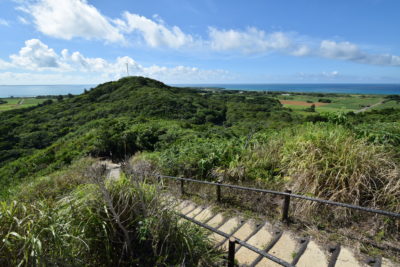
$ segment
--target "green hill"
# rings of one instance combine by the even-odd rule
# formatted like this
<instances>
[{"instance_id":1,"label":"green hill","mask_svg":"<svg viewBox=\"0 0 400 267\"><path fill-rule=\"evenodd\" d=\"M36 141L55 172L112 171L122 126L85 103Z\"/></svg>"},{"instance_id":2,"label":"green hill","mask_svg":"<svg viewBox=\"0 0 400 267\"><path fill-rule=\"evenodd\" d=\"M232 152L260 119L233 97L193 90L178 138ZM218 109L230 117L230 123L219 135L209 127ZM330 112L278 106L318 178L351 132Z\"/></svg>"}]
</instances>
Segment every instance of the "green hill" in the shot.
<instances>
[{"instance_id":1,"label":"green hill","mask_svg":"<svg viewBox=\"0 0 400 267\"><path fill-rule=\"evenodd\" d=\"M4 195L9 185L18 182L24 178L45 174L69 164L75 159L88 155L121 158L141 150L153 150L170 144L181 135L188 135L194 132L207 134L208 131L224 131L226 135L233 136L238 133L226 131L227 127L236 128L240 131L246 131L247 126L239 126L257 121L257 125L273 120L274 116L282 116L291 120L289 112L283 110L278 101L262 94L250 92L243 94L236 92L209 92L197 89L171 87L151 79L140 77L129 77L113 82L104 83L78 96L57 100L48 100L37 106L0 113L0 183Z\"/></svg>"},{"instance_id":2,"label":"green hill","mask_svg":"<svg viewBox=\"0 0 400 267\"><path fill-rule=\"evenodd\" d=\"M48 99L36 106L0 112L0 240L7 240L6 245L0 252L0 264L27 266L58 262L76 264L98 265L105 262L130 265L132 259L144 266L152 266L161 261L166 265L176 265L184 259L196 266L201 262L214 262L221 259L204 232L190 224L180 224L177 216L165 209L157 186L138 182L138 178L150 173L180 176L280 190L290 188L297 193L330 200L400 212L400 109L390 108L355 114L306 112L300 113L283 107L274 96L280 93L230 91L171 87L151 79L140 77L130 77L102 84L80 95ZM371 224L368 217L353 211L294 201L291 208L292 217L315 227L348 231L353 235L393 242L399 239L398 223L393 219L379 217ZM259 197L224 190L225 205L257 212L263 211L276 217L278 199L271 199L270 204L261 208ZM98 157L104 157L117 161L124 161L124 172L120 179L112 183L103 182L104 172L98 162ZM134 219L125 221L133 239L127 241L112 212L117 207L125 217ZM198 188L186 185L185 192L195 194ZM132 244L134 253L125 251L124 244ZM166 247L160 240L173 235Z\"/></svg>"}]
</instances>

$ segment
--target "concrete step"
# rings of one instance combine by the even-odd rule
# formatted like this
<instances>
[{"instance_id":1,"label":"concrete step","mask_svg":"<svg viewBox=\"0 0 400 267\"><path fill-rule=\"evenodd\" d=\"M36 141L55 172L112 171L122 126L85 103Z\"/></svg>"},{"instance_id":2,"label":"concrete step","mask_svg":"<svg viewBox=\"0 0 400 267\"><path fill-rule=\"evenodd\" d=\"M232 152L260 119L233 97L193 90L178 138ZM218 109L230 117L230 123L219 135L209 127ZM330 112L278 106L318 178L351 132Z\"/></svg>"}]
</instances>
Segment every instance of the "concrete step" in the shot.
<instances>
[{"instance_id":1,"label":"concrete step","mask_svg":"<svg viewBox=\"0 0 400 267\"><path fill-rule=\"evenodd\" d=\"M242 240L255 247L262 250L269 248L268 253L288 262L291 263L294 259L299 251L302 243L289 232L272 231L273 227L267 223L260 227L257 227L254 221L250 220L245 222L238 217L226 218L220 213L214 214L211 207L199 206L190 201L186 200L176 205L174 209L178 212L196 220L204 223L238 239ZM312 267L316 266L327 267L330 256L327 250L317 245L316 241L310 240L307 245L303 253L296 264L299 267ZM260 266L277 267L281 265L275 263L244 247L237 245L235 257L240 266ZM369 265L362 263L358 261L354 254L349 248L341 247L335 266L336 267L364 267ZM215 233L208 235L214 240L215 244L220 246L224 250L228 250L228 242L226 238ZM392 267L399 266L392 263L389 259L382 258L382 267ZM275 240L275 244L271 243Z\"/></svg>"},{"instance_id":2,"label":"concrete step","mask_svg":"<svg viewBox=\"0 0 400 267\"><path fill-rule=\"evenodd\" d=\"M354 256L352 252L348 249L342 246L338 257L336 263L335 267L357 267L366 266L366 264L362 264L358 262L358 261Z\"/></svg>"},{"instance_id":3,"label":"concrete step","mask_svg":"<svg viewBox=\"0 0 400 267\"><path fill-rule=\"evenodd\" d=\"M217 229L227 234L231 234L239 227L241 223L241 219L237 217L235 217L228 220ZM210 236L211 240L212 238L216 244L218 244L225 240L225 237L222 236L216 233L212 233Z\"/></svg>"},{"instance_id":4,"label":"concrete step","mask_svg":"<svg viewBox=\"0 0 400 267\"><path fill-rule=\"evenodd\" d=\"M324 267L328 266L328 258L325 254L324 252L314 241L310 240L304 253L300 258L297 264L295 265L298 267L306 267L319 266Z\"/></svg>"},{"instance_id":5,"label":"concrete step","mask_svg":"<svg viewBox=\"0 0 400 267\"><path fill-rule=\"evenodd\" d=\"M223 222L224 221L224 217L220 214L217 214L213 216L207 223L207 225L208 225L215 228L220 226Z\"/></svg>"},{"instance_id":6,"label":"concrete step","mask_svg":"<svg viewBox=\"0 0 400 267\"><path fill-rule=\"evenodd\" d=\"M249 244L260 249L264 249L269 243L273 238L273 234L271 233L269 229L269 225L266 224L260 228L257 233L256 233L246 241ZM238 261L242 264L250 265L252 263L258 258L259 254L256 253L244 247L241 247L237 252L235 256Z\"/></svg>"},{"instance_id":7,"label":"concrete step","mask_svg":"<svg viewBox=\"0 0 400 267\"><path fill-rule=\"evenodd\" d=\"M248 221L244 223L242 221L241 224L238 229L234 232L232 236L243 241L246 241L253 235L256 228L254 221ZM227 239L221 246L222 249L224 250L228 250L229 241ZM236 250L237 252L240 247L241 246L237 245L238 246Z\"/></svg>"},{"instance_id":8,"label":"concrete step","mask_svg":"<svg viewBox=\"0 0 400 267\"><path fill-rule=\"evenodd\" d=\"M196 207L193 203L189 202L184 208L180 210L180 214L181 213L185 215L190 212L194 210Z\"/></svg>"},{"instance_id":9,"label":"concrete step","mask_svg":"<svg viewBox=\"0 0 400 267\"><path fill-rule=\"evenodd\" d=\"M297 240L292 237L289 233L285 232L284 232L281 237L268 253L276 257L286 261L290 263L294 258L296 252L297 252L299 244ZM262 267L266 266L271 267L278 267L282 266L266 258L264 258L255 266Z\"/></svg>"},{"instance_id":10,"label":"concrete step","mask_svg":"<svg viewBox=\"0 0 400 267\"><path fill-rule=\"evenodd\" d=\"M191 218L193 218L205 209L203 208L205 207L199 206L187 214L185 215Z\"/></svg>"},{"instance_id":11,"label":"concrete step","mask_svg":"<svg viewBox=\"0 0 400 267\"><path fill-rule=\"evenodd\" d=\"M203 209L203 211L196 215L194 218L196 220L204 223L213 217L212 208L210 207L206 207L208 208Z\"/></svg>"}]
</instances>

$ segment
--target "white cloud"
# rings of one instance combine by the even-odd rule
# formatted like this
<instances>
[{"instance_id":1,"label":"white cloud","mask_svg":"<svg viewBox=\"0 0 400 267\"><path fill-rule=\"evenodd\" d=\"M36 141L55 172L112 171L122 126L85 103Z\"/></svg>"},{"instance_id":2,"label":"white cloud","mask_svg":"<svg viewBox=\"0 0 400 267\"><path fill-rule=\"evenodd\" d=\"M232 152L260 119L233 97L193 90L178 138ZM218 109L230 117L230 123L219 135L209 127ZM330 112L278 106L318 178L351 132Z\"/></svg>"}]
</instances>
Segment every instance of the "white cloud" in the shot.
<instances>
[{"instance_id":1,"label":"white cloud","mask_svg":"<svg viewBox=\"0 0 400 267\"><path fill-rule=\"evenodd\" d=\"M135 14L128 12L124 12L121 18L111 19L101 14L99 10L89 4L84 0L65 0L61 1L55 0L36 0L34 3L22 5L18 9L32 15L36 29L47 35L58 38L69 40L76 37L80 37L86 39L100 39L109 42L125 42L125 37L130 34L141 37L144 42L151 47L160 47L179 48L193 43L194 39L190 34L186 34L177 26L167 27L159 15L154 15L154 20ZM24 23L24 19L20 17L20 21Z\"/></svg>"},{"instance_id":2,"label":"white cloud","mask_svg":"<svg viewBox=\"0 0 400 267\"><path fill-rule=\"evenodd\" d=\"M55 0L39 0L32 4L28 4L20 8L22 10L32 15L37 29L44 34L54 37L69 40L75 37L79 37L87 39L102 39L111 42L120 42L124 40L123 36L116 27L112 24L110 20L101 14L94 6L90 5L84 0L65 0L61 1Z\"/></svg>"},{"instance_id":3,"label":"white cloud","mask_svg":"<svg viewBox=\"0 0 400 267\"><path fill-rule=\"evenodd\" d=\"M274 50L285 50L291 48L292 42L290 38L285 33L279 32L275 32L267 35L265 32L254 27L248 27L245 31L229 30L220 30L213 27L209 27L210 48L217 51L226 51L233 50L242 52L246 54L262 53Z\"/></svg>"},{"instance_id":4,"label":"white cloud","mask_svg":"<svg viewBox=\"0 0 400 267\"><path fill-rule=\"evenodd\" d=\"M129 40L136 37L150 47L155 48L165 47L174 49L193 48L192 53L200 51L238 55L259 54L263 55L269 52L277 52L294 56L308 56L349 61L364 64L391 66L400 66L400 56L388 54L374 54L360 49L358 45L348 42L337 42L330 40L318 40L288 32L272 32L268 33L255 27L249 27L244 30L230 29L218 29L214 27L208 27L208 36L203 38L184 32L179 26L168 26L159 15L155 14L152 19L136 14L125 11L120 18L111 19L106 17L95 7L84 0L33 0L19 6L19 10L32 15L34 24L39 31L50 36L67 40L77 37L88 39L96 39L125 44ZM24 18L19 18L20 22L25 23ZM99 62L91 62L96 65L103 63ZM80 55L75 55L77 61Z\"/></svg>"},{"instance_id":5,"label":"white cloud","mask_svg":"<svg viewBox=\"0 0 400 267\"><path fill-rule=\"evenodd\" d=\"M6 20L0 18L0 26L9 26L9 22Z\"/></svg>"},{"instance_id":6,"label":"white cloud","mask_svg":"<svg viewBox=\"0 0 400 267\"><path fill-rule=\"evenodd\" d=\"M323 40L320 45L319 52L319 53L322 57L338 59L349 60L356 60L362 56L362 55L358 47L354 44L347 42L342 42L338 43L333 41L325 40Z\"/></svg>"},{"instance_id":7,"label":"white cloud","mask_svg":"<svg viewBox=\"0 0 400 267\"><path fill-rule=\"evenodd\" d=\"M96 77L92 77L94 79L90 79L91 77L81 75L75 75L71 74L69 75L58 73L52 73L18 72L19 73L13 72L0 72L0 84L15 85L23 85L46 84L95 84L103 81L97 80L96 82Z\"/></svg>"},{"instance_id":8,"label":"white cloud","mask_svg":"<svg viewBox=\"0 0 400 267\"><path fill-rule=\"evenodd\" d=\"M11 68L12 66L12 64L8 62L4 61L0 59L0 70L5 69Z\"/></svg>"},{"instance_id":9,"label":"white cloud","mask_svg":"<svg viewBox=\"0 0 400 267\"><path fill-rule=\"evenodd\" d=\"M378 65L395 66L400 66L400 56L385 54L372 54L361 51L358 46L349 42L338 42L327 40L323 40L320 45L318 53L321 57L329 58L334 59L338 59L352 61L359 63L368 64Z\"/></svg>"},{"instance_id":10,"label":"white cloud","mask_svg":"<svg viewBox=\"0 0 400 267\"><path fill-rule=\"evenodd\" d=\"M28 69L34 70L53 69L61 68L61 64L59 63L58 56L53 49L50 48L37 39L33 39L25 41L25 47L21 48L18 54L14 54L10 56L12 66Z\"/></svg>"},{"instance_id":11,"label":"white cloud","mask_svg":"<svg viewBox=\"0 0 400 267\"><path fill-rule=\"evenodd\" d=\"M177 48L194 43L194 38L189 34L185 34L178 26L173 26L169 28L165 25L161 18L157 15L153 16L157 21L157 22L142 16L128 12L124 12L123 17L124 21L119 19L115 21L118 25L121 30L126 33L139 33L142 37L146 44L147 44L151 47L161 47L163 46L173 48Z\"/></svg>"},{"instance_id":12,"label":"white cloud","mask_svg":"<svg viewBox=\"0 0 400 267\"><path fill-rule=\"evenodd\" d=\"M323 40L320 42L313 42L304 43L301 37L289 33L279 32L273 32L268 34L263 31L253 27L248 28L244 31L231 30L221 30L211 27L209 29L209 38L210 48L216 51L229 52L240 52L244 54L261 54L274 51L296 56L312 56L340 60L345 60L365 64L395 66L400 66L400 56L385 54L373 54L363 51L355 44L348 42L337 42L329 40Z\"/></svg>"},{"instance_id":13,"label":"white cloud","mask_svg":"<svg viewBox=\"0 0 400 267\"><path fill-rule=\"evenodd\" d=\"M206 70L193 67L184 66L168 67L155 65L151 66L143 66L128 56L118 57L113 61L109 61L102 58L92 58L86 57L77 51L70 53L67 49L63 49L59 54L37 39L26 40L24 47L20 49L19 53L10 56L10 63L0 59L0 69L7 69L28 70L32 73L22 73L5 72L0 75L0 83L14 84L25 81L29 84L28 78L32 75L32 84L42 79L42 83L68 83L82 81L86 84L91 83L98 83L106 81L118 79L127 75L126 70L126 65L128 64L130 75L137 75L144 76L172 83L186 83L214 81L222 81L229 77L229 72L222 70Z\"/></svg>"}]
</instances>

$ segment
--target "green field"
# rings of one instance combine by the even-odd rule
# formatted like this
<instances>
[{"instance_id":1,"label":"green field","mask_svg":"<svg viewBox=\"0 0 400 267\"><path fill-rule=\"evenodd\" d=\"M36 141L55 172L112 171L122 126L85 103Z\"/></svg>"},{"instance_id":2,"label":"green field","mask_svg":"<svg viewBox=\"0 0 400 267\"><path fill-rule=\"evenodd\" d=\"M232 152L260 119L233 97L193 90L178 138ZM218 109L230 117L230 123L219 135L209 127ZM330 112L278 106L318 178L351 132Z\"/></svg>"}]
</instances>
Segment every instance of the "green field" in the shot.
<instances>
[{"instance_id":1,"label":"green field","mask_svg":"<svg viewBox=\"0 0 400 267\"><path fill-rule=\"evenodd\" d=\"M388 108L400 108L400 102L399 102L392 100L390 101L388 101L384 103L373 108L373 110L380 110Z\"/></svg>"},{"instance_id":2,"label":"green field","mask_svg":"<svg viewBox=\"0 0 400 267\"><path fill-rule=\"evenodd\" d=\"M31 97L26 97L22 98L0 98L0 100L3 100L7 102L8 103L2 104L0 104L0 112L14 109L29 107L34 106L43 102L48 99L38 99Z\"/></svg>"},{"instance_id":3,"label":"green field","mask_svg":"<svg viewBox=\"0 0 400 267\"><path fill-rule=\"evenodd\" d=\"M330 112L345 111L343 112L356 111L361 109L364 107L372 105L380 102L384 100L384 96L374 95L334 95L318 96L318 94L292 94L288 95L284 94L285 95L279 95L276 97L280 100L300 101L317 103L321 99L328 99L332 102L322 106L316 107L316 112ZM304 111L306 107L301 105L285 104L284 103L284 107L290 108L296 111ZM393 107L388 102L385 106Z\"/></svg>"}]
</instances>

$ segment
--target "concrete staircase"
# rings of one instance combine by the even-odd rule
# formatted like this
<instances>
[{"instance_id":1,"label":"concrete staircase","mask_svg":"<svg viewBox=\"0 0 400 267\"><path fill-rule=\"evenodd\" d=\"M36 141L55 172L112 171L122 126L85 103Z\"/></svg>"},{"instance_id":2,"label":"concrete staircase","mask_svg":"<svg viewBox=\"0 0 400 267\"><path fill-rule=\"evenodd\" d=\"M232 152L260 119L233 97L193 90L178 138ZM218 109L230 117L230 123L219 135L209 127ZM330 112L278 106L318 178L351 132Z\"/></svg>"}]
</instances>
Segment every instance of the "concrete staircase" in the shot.
<instances>
[{"instance_id":1,"label":"concrete staircase","mask_svg":"<svg viewBox=\"0 0 400 267\"><path fill-rule=\"evenodd\" d=\"M393 267L398 266L383 258L380 265L372 262L368 264L363 262L358 261L354 253L348 248L344 247L336 248L325 248L309 238L298 237L289 231L284 231L275 227L268 222L258 223L252 220L245 220L239 216L226 217L220 213L214 213L211 206L206 207L197 205L193 202L186 200L180 202L175 209L180 213L188 217L206 224L243 241L247 243L296 266L303 267L325 266L334 267L351 267L374 266ZM236 249L235 258L240 266L274 267L280 265L271 261L244 247L238 245ZM216 233L210 232L210 236L217 246L227 251L228 245L228 240Z\"/></svg>"},{"instance_id":2,"label":"concrete staircase","mask_svg":"<svg viewBox=\"0 0 400 267\"><path fill-rule=\"evenodd\" d=\"M288 231L284 231L267 222L258 223L252 220L245 220L238 216L228 217L221 214L213 212L213 207L209 206L208 207L197 205L194 202L187 200L182 201L168 194L164 196L170 202L179 203L175 208L177 212L198 221L206 224L245 242L255 247L296 266L301 267L364 267L369 266L380 267L400 267L400 265L393 263L387 259L381 258L381 264L372 262L368 263L358 261L355 255L350 248L343 247L335 248L326 248L319 245L310 238L298 237L293 233ZM244 247L238 246L236 249L235 258L241 267L274 267L280 265L267 259L252 251ZM115 180L119 179L121 172L120 164L115 164L109 161L103 161L107 171L107 179ZM227 250L228 246L228 240L216 233L210 232L210 236L214 241L217 247Z\"/></svg>"}]
</instances>

